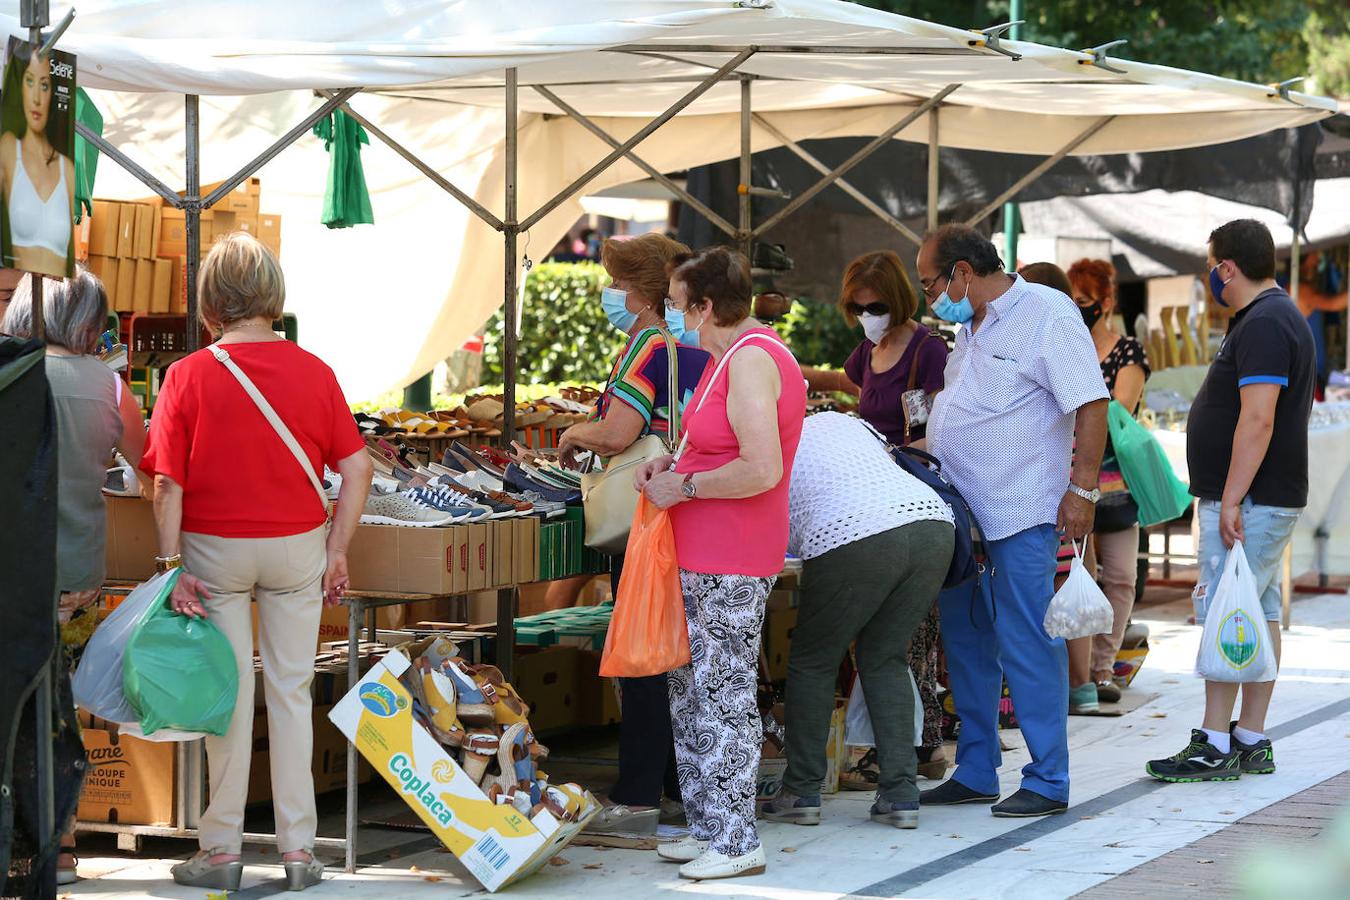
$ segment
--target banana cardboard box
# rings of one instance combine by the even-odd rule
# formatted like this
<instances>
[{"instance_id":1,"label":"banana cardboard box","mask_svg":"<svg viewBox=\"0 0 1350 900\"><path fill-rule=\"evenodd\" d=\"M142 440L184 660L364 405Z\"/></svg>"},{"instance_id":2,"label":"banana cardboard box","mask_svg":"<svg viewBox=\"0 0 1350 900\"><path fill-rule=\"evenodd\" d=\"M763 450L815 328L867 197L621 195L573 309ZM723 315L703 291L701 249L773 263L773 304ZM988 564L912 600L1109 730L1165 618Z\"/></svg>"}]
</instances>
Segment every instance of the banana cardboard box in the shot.
<instances>
[{"instance_id":1,"label":"banana cardboard box","mask_svg":"<svg viewBox=\"0 0 1350 900\"><path fill-rule=\"evenodd\" d=\"M485 888L493 892L538 870L576 835L599 807L587 794L589 814L577 822L561 823L546 809L529 818L510 805L494 804L413 716L411 696L397 678L412 664L401 652L391 651L334 707L329 718Z\"/></svg>"}]
</instances>

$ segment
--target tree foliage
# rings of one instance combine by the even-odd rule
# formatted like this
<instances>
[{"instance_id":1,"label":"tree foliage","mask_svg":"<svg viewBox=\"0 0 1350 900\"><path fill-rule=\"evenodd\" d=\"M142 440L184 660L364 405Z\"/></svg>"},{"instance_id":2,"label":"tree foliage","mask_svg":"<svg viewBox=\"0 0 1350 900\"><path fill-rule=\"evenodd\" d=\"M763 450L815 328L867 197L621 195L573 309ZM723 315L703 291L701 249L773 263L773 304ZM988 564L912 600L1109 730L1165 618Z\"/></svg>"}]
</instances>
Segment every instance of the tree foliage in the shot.
<instances>
[{"instance_id":1,"label":"tree foliage","mask_svg":"<svg viewBox=\"0 0 1350 900\"><path fill-rule=\"evenodd\" d=\"M610 281L603 268L595 263L542 263L534 267L526 280L518 345L519 374L521 384L556 383L604 383L626 339L608 321L600 303L601 288ZM500 309L489 322L484 339L483 377L486 382L502 379L503 316Z\"/></svg>"},{"instance_id":2,"label":"tree foliage","mask_svg":"<svg viewBox=\"0 0 1350 900\"><path fill-rule=\"evenodd\" d=\"M1322 93L1350 92L1350 5L1344 0L1024 0L1023 39L1077 50L1123 38L1130 42L1111 51L1122 58L1201 71L1265 84L1312 73ZM859 0L861 5L964 28L980 28L1008 21L1010 4L1005 0Z\"/></svg>"}]
</instances>

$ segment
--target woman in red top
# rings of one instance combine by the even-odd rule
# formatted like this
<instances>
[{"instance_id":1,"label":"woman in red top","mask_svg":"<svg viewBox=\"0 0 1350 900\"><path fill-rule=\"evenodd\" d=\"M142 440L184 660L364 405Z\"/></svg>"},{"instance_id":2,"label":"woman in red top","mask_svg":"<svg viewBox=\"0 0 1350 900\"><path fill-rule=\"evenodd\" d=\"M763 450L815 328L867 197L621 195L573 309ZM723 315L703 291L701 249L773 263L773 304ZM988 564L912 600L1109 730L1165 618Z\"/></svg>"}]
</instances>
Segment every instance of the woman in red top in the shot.
<instances>
[{"instance_id":1,"label":"woman in red top","mask_svg":"<svg viewBox=\"0 0 1350 900\"><path fill-rule=\"evenodd\" d=\"M294 891L319 882L323 867L311 853L317 824L312 777L311 680L322 606L338 604L348 583L346 551L364 507L373 468L336 379L324 362L275 334L271 324L282 315L285 283L276 257L252 237L238 232L217 243L203 264L199 284L200 317L220 340L172 365L154 410L142 469L155 478L160 569L183 566L170 603L182 615L210 618L235 648L240 683L233 718L225 736L206 738L211 800L199 824L200 852L172 870L179 884L238 891L243 814L248 785L254 706L253 642L250 597L257 598L260 648L272 751L271 768L277 835L289 885ZM325 464L341 473L342 482L330 530L326 510L309 476L237 379L212 353L222 347L267 400L303 450L314 473L321 474Z\"/></svg>"},{"instance_id":2,"label":"woman in red top","mask_svg":"<svg viewBox=\"0 0 1350 900\"><path fill-rule=\"evenodd\" d=\"M698 880L762 873L766 858L755 828L756 775L762 737L756 701L756 676L766 599L784 562L788 538L788 487L804 418L806 394L798 363L776 334L751 317L750 264L740 253L717 247L673 262L668 305L684 316L686 333L697 331L701 347L714 357L685 413L686 447L677 462L670 455L647 464L638 474L637 485L656 506L671 509L691 650L691 664L668 674L679 781L691 837L657 848L663 859L685 862L680 876Z\"/></svg>"}]
</instances>

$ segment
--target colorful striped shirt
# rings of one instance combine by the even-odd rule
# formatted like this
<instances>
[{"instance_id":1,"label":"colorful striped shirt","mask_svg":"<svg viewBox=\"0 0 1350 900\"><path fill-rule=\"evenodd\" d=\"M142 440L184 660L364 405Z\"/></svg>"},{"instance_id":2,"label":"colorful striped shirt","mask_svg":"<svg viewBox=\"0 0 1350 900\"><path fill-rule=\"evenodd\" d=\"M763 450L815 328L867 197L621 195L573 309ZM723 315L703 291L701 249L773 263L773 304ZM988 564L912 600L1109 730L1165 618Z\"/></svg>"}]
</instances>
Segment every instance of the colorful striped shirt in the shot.
<instances>
[{"instance_id":1,"label":"colorful striped shirt","mask_svg":"<svg viewBox=\"0 0 1350 900\"><path fill-rule=\"evenodd\" d=\"M634 409L642 416L645 424L644 433L668 435L670 414L669 381L669 356L662 332L654 327L639 332L631 338L616 362L605 390L591 415L591 421L601 420L606 416L612 402L617 399ZM680 408L683 412L711 359L708 353L700 349L677 345L677 377Z\"/></svg>"}]
</instances>

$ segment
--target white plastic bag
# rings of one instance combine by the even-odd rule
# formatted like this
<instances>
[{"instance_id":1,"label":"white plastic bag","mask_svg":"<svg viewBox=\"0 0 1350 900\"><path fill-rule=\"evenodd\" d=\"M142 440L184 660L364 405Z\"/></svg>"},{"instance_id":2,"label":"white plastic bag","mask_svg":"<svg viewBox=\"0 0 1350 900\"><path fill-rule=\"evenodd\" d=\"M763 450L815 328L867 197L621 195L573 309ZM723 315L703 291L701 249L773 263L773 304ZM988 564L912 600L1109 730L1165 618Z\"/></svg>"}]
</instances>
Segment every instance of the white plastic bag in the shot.
<instances>
[{"instance_id":1,"label":"white plastic bag","mask_svg":"<svg viewBox=\"0 0 1350 900\"><path fill-rule=\"evenodd\" d=\"M1223 572L1217 584L1209 586L1210 598L1196 663L1196 674L1208 681L1246 683L1272 681L1276 678L1277 669L1268 626L1260 604L1255 582L1241 542L1237 542L1228 553Z\"/></svg>"},{"instance_id":2,"label":"white plastic bag","mask_svg":"<svg viewBox=\"0 0 1350 900\"><path fill-rule=\"evenodd\" d=\"M1108 600L1084 566L1082 547L1075 541L1073 545L1075 554L1068 577L1051 601L1043 622L1044 629L1051 638L1075 639L1113 631L1114 612Z\"/></svg>"},{"instance_id":3,"label":"white plastic bag","mask_svg":"<svg viewBox=\"0 0 1350 900\"><path fill-rule=\"evenodd\" d=\"M875 747L875 737L860 679L855 676L848 703L845 726L845 744L851 746ZM924 716L917 685L911 670L907 668L914 704L914 746L922 746L922 737Z\"/></svg>"},{"instance_id":4,"label":"white plastic bag","mask_svg":"<svg viewBox=\"0 0 1350 900\"><path fill-rule=\"evenodd\" d=\"M131 637L144 615L152 606L166 598L176 582L179 569L159 574L135 588L96 629L87 644L79 665L72 679L72 689L76 705L95 716L120 724L138 723L140 719L123 694L123 654Z\"/></svg>"}]
</instances>

